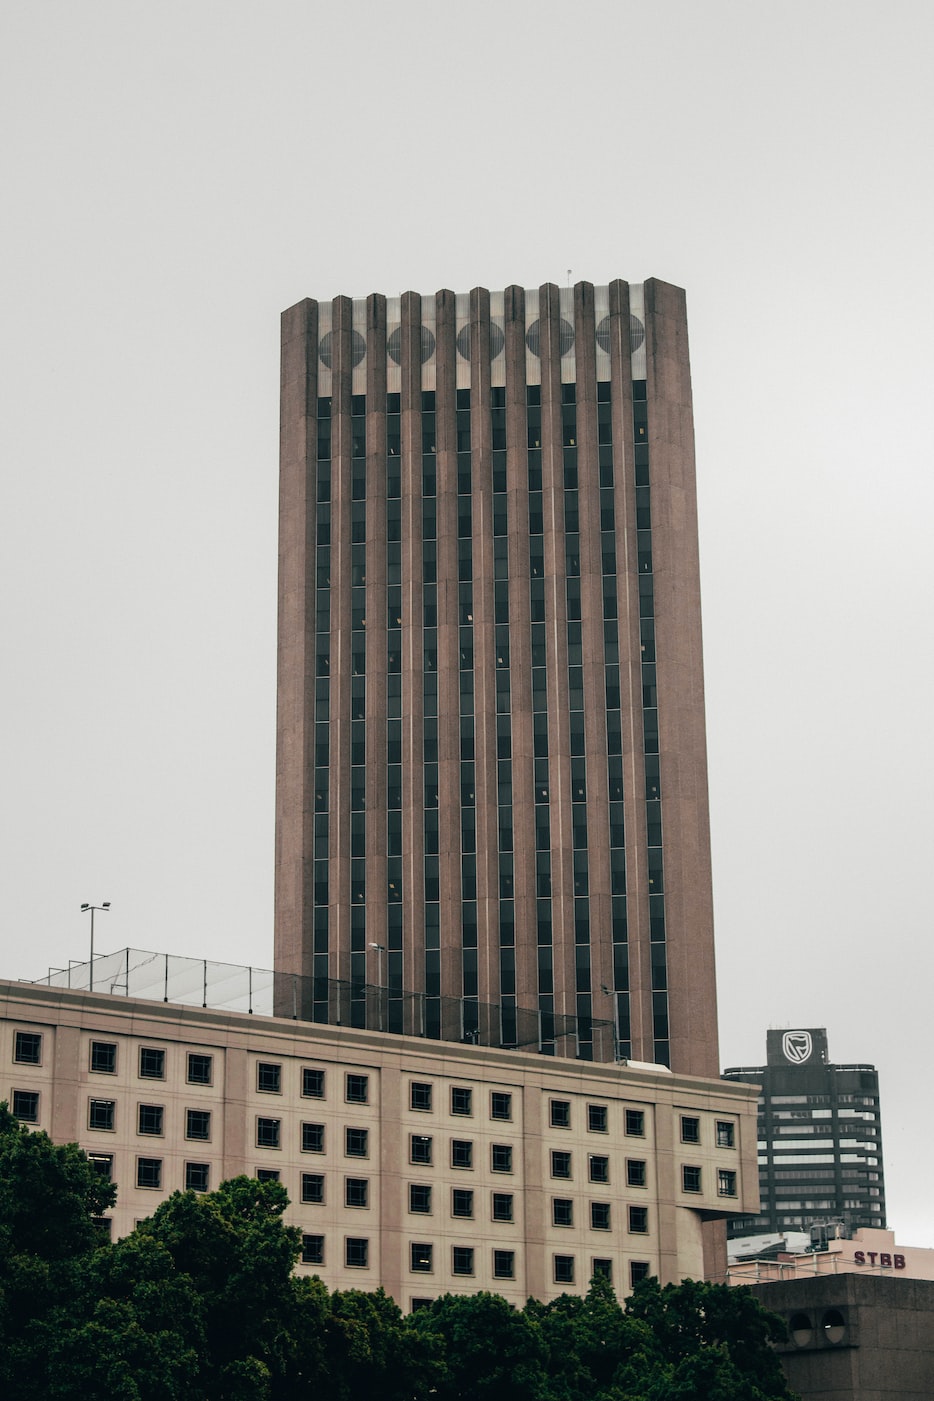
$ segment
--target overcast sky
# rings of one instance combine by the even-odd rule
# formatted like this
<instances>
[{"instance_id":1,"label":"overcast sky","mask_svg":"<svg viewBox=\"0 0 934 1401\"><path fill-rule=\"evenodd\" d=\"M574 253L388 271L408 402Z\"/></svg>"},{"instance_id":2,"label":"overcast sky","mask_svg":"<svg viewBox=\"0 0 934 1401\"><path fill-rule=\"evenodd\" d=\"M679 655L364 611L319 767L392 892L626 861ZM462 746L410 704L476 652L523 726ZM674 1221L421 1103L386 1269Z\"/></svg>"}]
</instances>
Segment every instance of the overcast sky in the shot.
<instances>
[{"instance_id":1,"label":"overcast sky","mask_svg":"<svg viewBox=\"0 0 934 1401\"><path fill-rule=\"evenodd\" d=\"M932 7L919 3L706 1L391 3L12 3L0 3L3 229L0 520L2 975L33 978L88 951L83 901L113 903L97 924L98 949L138 947L272 965L279 311L303 298L553 282L664 279L687 288L697 434L711 795L723 1065L762 1063L768 1026L827 1026L833 1060L876 1062L881 1072L889 1218L901 1244L934 1246L927 1066L934 994L931 885L934 812L932 575L934 303Z\"/></svg>"}]
</instances>

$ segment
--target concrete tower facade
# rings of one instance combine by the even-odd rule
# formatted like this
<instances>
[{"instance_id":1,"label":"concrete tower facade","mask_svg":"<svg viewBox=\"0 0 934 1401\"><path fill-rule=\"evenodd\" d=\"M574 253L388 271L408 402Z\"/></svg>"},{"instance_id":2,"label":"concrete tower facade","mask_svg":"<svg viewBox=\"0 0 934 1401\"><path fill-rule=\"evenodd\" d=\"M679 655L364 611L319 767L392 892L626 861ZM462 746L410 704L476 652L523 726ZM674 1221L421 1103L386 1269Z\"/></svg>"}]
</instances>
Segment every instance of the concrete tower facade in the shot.
<instances>
[{"instance_id":1,"label":"concrete tower facade","mask_svg":"<svg viewBox=\"0 0 934 1401\"><path fill-rule=\"evenodd\" d=\"M598 1060L620 1057L664 1063L685 1074L718 1076L701 630L691 394L684 293L654 279L643 284L506 290L301 302L283 314L277 814L276 969L303 987L301 1015L312 1020Z\"/></svg>"}]
</instances>

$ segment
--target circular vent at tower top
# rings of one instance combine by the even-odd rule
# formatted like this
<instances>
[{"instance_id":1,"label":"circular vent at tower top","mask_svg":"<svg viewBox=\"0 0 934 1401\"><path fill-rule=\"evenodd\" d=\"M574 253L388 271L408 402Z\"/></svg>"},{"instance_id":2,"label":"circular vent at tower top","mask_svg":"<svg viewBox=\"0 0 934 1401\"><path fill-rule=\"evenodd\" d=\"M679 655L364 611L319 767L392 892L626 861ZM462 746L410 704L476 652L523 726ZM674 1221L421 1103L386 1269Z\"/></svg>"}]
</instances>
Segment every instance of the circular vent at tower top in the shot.
<instances>
[{"instance_id":1,"label":"circular vent at tower top","mask_svg":"<svg viewBox=\"0 0 934 1401\"><path fill-rule=\"evenodd\" d=\"M490 325L490 360L494 360L503 352L505 341L504 331L500 325L493 321ZM457 332L456 343L458 354L465 360L469 362L471 353L471 327L468 322Z\"/></svg>"},{"instance_id":2,"label":"circular vent at tower top","mask_svg":"<svg viewBox=\"0 0 934 1401\"><path fill-rule=\"evenodd\" d=\"M645 337L645 332L643 324L638 317L630 314L630 352L635 353L643 344ZM606 353L610 353L610 328L611 322L609 317L603 317L596 329L596 340L601 349Z\"/></svg>"},{"instance_id":3,"label":"circular vent at tower top","mask_svg":"<svg viewBox=\"0 0 934 1401\"><path fill-rule=\"evenodd\" d=\"M559 352L561 357L568 354L574 345L574 331L572 325L562 317L559 321ZM540 320L536 319L528 329L526 337L526 344L533 355L540 358Z\"/></svg>"},{"instance_id":4,"label":"circular vent at tower top","mask_svg":"<svg viewBox=\"0 0 934 1401\"><path fill-rule=\"evenodd\" d=\"M401 366L402 358L402 325L395 327L388 337L387 344L387 351L389 358L395 363ZM435 349L435 336L428 326L421 325L420 353L421 363L425 363L433 356Z\"/></svg>"},{"instance_id":5,"label":"circular vent at tower top","mask_svg":"<svg viewBox=\"0 0 934 1401\"><path fill-rule=\"evenodd\" d=\"M321 361L328 369L332 368L338 333L334 332L328 332L320 339L318 347L318 354ZM366 353L366 341L359 331L352 329L350 334L351 344L351 361L352 367L356 367L363 359Z\"/></svg>"}]
</instances>

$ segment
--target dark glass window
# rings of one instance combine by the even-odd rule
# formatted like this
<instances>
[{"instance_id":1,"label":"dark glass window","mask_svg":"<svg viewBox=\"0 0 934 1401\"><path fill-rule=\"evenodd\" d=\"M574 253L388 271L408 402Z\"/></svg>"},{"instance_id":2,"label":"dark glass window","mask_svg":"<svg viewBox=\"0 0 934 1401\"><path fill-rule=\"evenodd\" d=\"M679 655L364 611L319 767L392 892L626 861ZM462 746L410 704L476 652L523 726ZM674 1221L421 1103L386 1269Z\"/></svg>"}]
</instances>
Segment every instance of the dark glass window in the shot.
<instances>
[{"instance_id":1,"label":"dark glass window","mask_svg":"<svg viewBox=\"0 0 934 1401\"><path fill-rule=\"evenodd\" d=\"M608 1183L609 1179L609 1158L604 1155L590 1155L589 1162L589 1180L594 1183Z\"/></svg>"},{"instance_id":2,"label":"dark glass window","mask_svg":"<svg viewBox=\"0 0 934 1401\"><path fill-rule=\"evenodd\" d=\"M628 1211L628 1228L630 1233L644 1234L648 1232L648 1208L639 1206L629 1206Z\"/></svg>"},{"instance_id":3,"label":"dark glass window","mask_svg":"<svg viewBox=\"0 0 934 1401\"><path fill-rule=\"evenodd\" d=\"M454 1139L451 1143L451 1165L455 1168L470 1169L473 1165L472 1159L473 1149L473 1142Z\"/></svg>"},{"instance_id":4,"label":"dark glass window","mask_svg":"<svg viewBox=\"0 0 934 1401\"><path fill-rule=\"evenodd\" d=\"M512 1117L512 1094L503 1092L491 1092L491 1119L510 1121Z\"/></svg>"},{"instance_id":5,"label":"dark glass window","mask_svg":"<svg viewBox=\"0 0 934 1401\"><path fill-rule=\"evenodd\" d=\"M185 1189L196 1192L206 1192L209 1188L210 1169L208 1164L203 1163L185 1162Z\"/></svg>"},{"instance_id":6,"label":"dark glass window","mask_svg":"<svg viewBox=\"0 0 934 1401\"><path fill-rule=\"evenodd\" d=\"M692 1116L682 1116L681 1121L681 1142L695 1144L700 1143L700 1121L698 1117Z\"/></svg>"},{"instance_id":7,"label":"dark glass window","mask_svg":"<svg viewBox=\"0 0 934 1401\"><path fill-rule=\"evenodd\" d=\"M301 1126L303 1152L324 1152L325 1146L325 1128L323 1124L304 1122Z\"/></svg>"},{"instance_id":8,"label":"dark glass window","mask_svg":"<svg viewBox=\"0 0 934 1401\"><path fill-rule=\"evenodd\" d=\"M90 1068L92 1072L111 1074L116 1073L117 1061L117 1047L115 1043L96 1041L92 1041L90 1048Z\"/></svg>"},{"instance_id":9,"label":"dark glass window","mask_svg":"<svg viewBox=\"0 0 934 1401\"><path fill-rule=\"evenodd\" d=\"M264 1168L258 1168L255 1174L256 1180L261 1183L272 1182L278 1182L280 1179L280 1172L278 1169Z\"/></svg>"},{"instance_id":10,"label":"dark glass window","mask_svg":"<svg viewBox=\"0 0 934 1401\"><path fill-rule=\"evenodd\" d=\"M508 1193L492 1193L492 1220L511 1222L514 1218L514 1210L513 1195Z\"/></svg>"},{"instance_id":11,"label":"dark glass window","mask_svg":"<svg viewBox=\"0 0 934 1401\"><path fill-rule=\"evenodd\" d=\"M590 1104L588 1107L588 1131L606 1133L608 1126L608 1115L607 1106Z\"/></svg>"},{"instance_id":12,"label":"dark glass window","mask_svg":"<svg viewBox=\"0 0 934 1401\"><path fill-rule=\"evenodd\" d=\"M552 1100L550 1104L550 1122L552 1127L559 1128L570 1128L570 1102L562 1100Z\"/></svg>"},{"instance_id":13,"label":"dark glass window","mask_svg":"<svg viewBox=\"0 0 934 1401\"><path fill-rule=\"evenodd\" d=\"M312 1264L324 1264L324 1236L320 1234L303 1234L301 1259L303 1263Z\"/></svg>"},{"instance_id":14,"label":"dark glass window","mask_svg":"<svg viewBox=\"0 0 934 1401\"><path fill-rule=\"evenodd\" d=\"M187 1060L187 1083L211 1085L212 1081L212 1067L213 1059L211 1055L196 1053L189 1053Z\"/></svg>"},{"instance_id":15,"label":"dark glass window","mask_svg":"<svg viewBox=\"0 0 934 1401\"><path fill-rule=\"evenodd\" d=\"M368 1076L357 1074L346 1074L346 1101L357 1103L368 1103Z\"/></svg>"},{"instance_id":16,"label":"dark glass window","mask_svg":"<svg viewBox=\"0 0 934 1401\"><path fill-rule=\"evenodd\" d=\"M198 1110L188 1108L186 1112L186 1139L206 1140L210 1139L211 1123L211 1115L209 1111Z\"/></svg>"},{"instance_id":17,"label":"dark glass window","mask_svg":"<svg viewBox=\"0 0 934 1401\"><path fill-rule=\"evenodd\" d=\"M606 1203L593 1202L590 1207L591 1219L591 1228L597 1230L609 1230L611 1222L610 1211L610 1205Z\"/></svg>"},{"instance_id":18,"label":"dark glass window","mask_svg":"<svg viewBox=\"0 0 934 1401\"><path fill-rule=\"evenodd\" d=\"M33 1123L38 1122L39 1114L39 1092L27 1091L14 1089L12 1093L12 1113L20 1122Z\"/></svg>"},{"instance_id":19,"label":"dark glass window","mask_svg":"<svg viewBox=\"0 0 934 1401\"><path fill-rule=\"evenodd\" d=\"M729 1121L717 1121L716 1128L716 1141L718 1147L731 1148L735 1147L735 1127L733 1123Z\"/></svg>"},{"instance_id":20,"label":"dark glass window","mask_svg":"<svg viewBox=\"0 0 934 1401\"><path fill-rule=\"evenodd\" d=\"M698 1193L702 1191L701 1176L701 1167L692 1165L684 1165L682 1168L682 1187L685 1192Z\"/></svg>"},{"instance_id":21,"label":"dark glass window","mask_svg":"<svg viewBox=\"0 0 934 1401\"><path fill-rule=\"evenodd\" d=\"M592 1276L604 1278L608 1281L612 1283L613 1271L613 1263L611 1259L603 1258L594 1258L592 1262Z\"/></svg>"},{"instance_id":22,"label":"dark glass window","mask_svg":"<svg viewBox=\"0 0 934 1401\"><path fill-rule=\"evenodd\" d=\"M281 1130L281 1120L275 1118L257 1117L256 1124L256 1143L258 1147L276 1149L280 1148Z\"/></svg>"},{"instance_id":23,"label":"dark glass window","mask_svg":"<svg viewBox=\"0 0 934 1401\"><path fill-rule=\"evenodd\" d=\"M164 1123L164 1107L159 1105L139 1104L138 1109L138 1134L157 1135L162 1135Z\"/></svg>"},{"instance_id":24,"label":"dark glass window","mask_svg":"<svg viewBox=\"0 0 934 1401\"><path fill-rule=\"evenodd\" d=\"M649 1277L650 1267L648 1262L640 1261L630 1261L630 1285L634 1288L642 1279Z\"/></svg>"},{"instance_id":25,"label":"dark glass window","mask_svg":"<svg viewBox=\"0 0 934 1401\"><path fill-rule=\"evenodd\" d=\"M24 1064L41 1064L42 1034L21 1031L15 1031L13 1061Z\"/></svg>"},{"instance_id":26,"label":"dark glass window","mask_svg":"<svg viewBox=\"0 0 934 1401\"><path fill-rule=\"evenodd\" d=\"M453 1246L452 1251L452 1272L456 1275L474 1275L474 1251L473 1247Z\"/></svg>"},{"instance_id":27,"label":"dark glass window","mask_svg":"<svg viewBox=\"0 0 934 1401\"><path fill-rule=\"evenodd\" d=\"M432 1084L422 1082L411 1082L410 1089L410 1102L412 1110L430 1111L432 1107Z\"/></svg>"},{"instance_id":28,"label":"dark glass window","mask_svg":"<svg viewBox=\"0 0 934 1401\"><path fill-rule=\"evenodd\" d=\"M737 1186L737 1175L736 1171L727 1169L718 1169L718 1194L722 1196L736 1196Z\"/></svg>"},{"instance_id":29,"label":"dark glass window","mask_svg":"<svg viewBox=\"0 0 934 1401\"><path fill-rule=\"evenodd\" d=\"M451 1090L451 1111L452 1115L468 1116L472 1115L472 1090L467 1087L454 1086Z\"/></svg>"},{"instance_id":30,"label":"dark glass window","mask_svg":"<svg viewBox=\"0 0 934 1401\"><path fill-rule=\"evenodd\" d=\"M552 1208L553 1224L556 1226L569 1227L573 1225L573 1203L571 1199L557 1199L553 1199Z\"/></svg>"},{"instance_id":31,"label":"dark glass window","mask_svg":"<svg viewBox=\"0 0 934 1401\"><path fill-rule=\"evenodd\" d=\"M308 1097L323 1098L325 1091L325 1073L322 1069L303 1067L302 1072L302 1097Z\"/></svg>"},{"instance_id":32,"label":"dark glass window","mask_svg":"<svg viewBox=\"0 0 934 1401\"><path fill-rule=\"evenodd\" d=\"M452 1189L452 1216L464 1218L472 1218L474 1213L474 1194L472 1190L466 1189Z\"/></svg>"},{"instance_id":33,"label":"dark glass window","mask_svg":"<svg viewBox=\"0 0 934 1401\"><path fill-rule=\"evenodd\" d=\"M643 1160L627 1159L626 1167L627 1177L627 1185L631 1187L646 1187L647 1175L646 1162Z\"/></svg>"},{"instance_id":34,"label":"dark glass window","mask_svg":"<svg viewBox=\"0 0 934 1401\"><path fill-rule=\"evenodd\" d=\"M368 1268L368 1239L348 1237L345 1242L345 1266L352 1268Z\"/></svg>"},{"instance_id":35,"label":"dark glass window","mask_svg":"<svg viewBox=\"0 0 934 1401\"><path fill-rule=\"evenodd\" d=\"M566 1255L554 1255L554 1282L559 1283L574 1283L574 1257Z\"/></svg>"},{"instance_id":36,"label":"dark glass window","mask_svg":"<svg viewBox=\"0 0 934 1401\"><path fill-rule=\"evenodd\" d=\"M572 1167L571 1152L565 1151L553 1150L551 1154L551 1172L553 1177L568 1179L572 1177Z\"/></svg>"},{"instance_id":37,"label":"dark glass window","mask_svg":"<svg viewBox=\"0 0 934 1401\"><path fill-rule=\"evenodd\" d=\"M137 1161L137 1187L142 1188L161 1189L162 1183L162 1159L139 1157Z\"/></svg>"},{"instance_id":38,"label":"dark glass window","mask_svg":"<svg viewBox=\"0 0 934 1401\"><path fill-rule=\"evenodd\" d=\"M645 1133L645 1111L627 1108L625 1112L625 1131L627 1135L632 1136L644 1137Z\"/></svg>"},{"instance_id":39,"label":"dark glass window","mask_svg":"<svg viewBox=\"0 0 934 1401\"><path fill-rule=\"evenodd\" d=\"M492 1144L491 1149L491 1162L492 1172L512 1173L512 1147L508 1145Z\"/></svg>"},{"instance_id":40,"label":"dark glass window","mask_svg":"<svg viewBox=\"0 0 934 1401\"><path fill-rule=\"evenodd\" d=\"M432 1137L424 1135L410 1135L410 1161L415 1164L431 1165L432 1160Z\"/></svg>"},{"instance_id":41,"label":"dark glass window","mask_svg":"<svg viewBox=\"0 0 934 1401\"><path fill-rule=\"evenodd\" d=\"M410 1184L409 1189L409 1211L413 1213L427 1214L431 1213L431 1186L419 1184Z\"/></svg>"},{"instance_id":42,"label":"dark glass window","mask_svg":"<svg viewBox=\"0 0 934 1401\"><path fill-rule=\"evenodd\" d=\"M109 1181L113 1180L113 1155L99 1153L89 1152L87 1156L91 1165L100 1176Z\"/></svg>"},{"instance_id":43,"label":"dark glass window","mask_svg":"<svg viewBox=\"0 0 934 1401\"><path fill-rule=\"evenodd\" d=\"M412 1243L410 1249L411 1271L416 1272L432 1272L432 1245L428 1243Z\"/></svg>"},{"instance_id":44,"label":"dark glass window","mask_svg":"<svg viewBox=\"0 0 934 1401\"><path fill-rule=\"evenodd\" d=\"M368 1129L347 1126L345 1130L345 1156L352 1157L368 1157Z\"/></svg>"},{"instance_id":45,"label":"dark glass window","mask_svg":"<svg viewBox=\"0 0 934 1401\"><path fill-rule=\"evenodd\" d=\"M314 1204L323 1204L325 1199L325 1179L323 1174L313 1173L301 1173L301 1199L303 1203Z\"/></svg>"},{"instance_id":46,"label":"dark glass window","mask_svg":"<svg viewBox=\"0 0 934 1401\"><path fill-rule=\"evenodd\" d=\"M165 1079L165 1050L147 1047L139 1047L139 1074L141 1078Z\"/></svg>"},{"instance_id":47,"label":"dark glass window","mask_svg":"<svg viewBox=\"0 0 934 1401\"><path fill-rule=\"evenodd\" d=\"M276 1063L269 1063L259 1062L257 1066L257 1090L266 1093L281 1093L281 1065Z\"/></svg>"},{"instance_id":48,"label":"dark glass window","mask_svg":"<svg viewBox=\"0 0 934 1401\"><path fill-rule=\"evenodd\" d=\"M493 1250L493 1273L495 1278L508 1279L514 1278L515 1272L515 1255L513 1251L507 1250Z\"/></svg>"},{"instance_id":49,"label":"dark glass window","mask_svg":"<svg viewBox=\"0 0 934 1401\"><path fill-rule=\"evenodd\" d=\"M88 1128L95 1130L112 1131L115 1126L115 1100L90 1099L89 1106Z\"/></svg>"},{"instance_id":50,"label":"dark glass window","mask_svg":"<svg viewBox=\"0 0 934 1401\"><path fill-rule=\"evenodd\" d=\"M363 1208L368 1208L368 1179L362 1179L347 1177L345 1181L345 1203L346 1207Z\"/></svg>"}]
</instances>

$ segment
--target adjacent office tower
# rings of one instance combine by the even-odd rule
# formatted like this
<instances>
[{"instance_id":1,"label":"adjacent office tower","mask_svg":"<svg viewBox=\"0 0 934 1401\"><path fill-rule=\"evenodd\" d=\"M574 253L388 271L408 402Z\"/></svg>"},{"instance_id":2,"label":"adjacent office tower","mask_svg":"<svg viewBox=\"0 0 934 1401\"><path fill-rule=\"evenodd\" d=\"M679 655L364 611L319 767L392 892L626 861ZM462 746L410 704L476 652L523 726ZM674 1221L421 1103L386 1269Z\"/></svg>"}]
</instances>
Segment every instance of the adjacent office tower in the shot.
<instances>
[{"instance_id":1,"label":"adjacent office tower","mask_svg":"<svg viewBox=\"0 0 934 1401\"><path fill-rule=\"evenodd\" d=\"M684 293L655 279L636 285L555 287L300 302L283 316L277 838L276 969L302 990L299 1016L603 1061L618 1055L713 1077L718 1073L692 411Z\"/></svg>"},{"instance_id":2,"label":"adjacent office tower","mask_svg":"<svg viewBox=\"0 0 934 1401\"><path fill-rule=\"evenodd\" d=\"M758 1108L758 1148L761 1207L758 1215L734 1218L729 1224L730 1237L808 1229L813 1222L841 1218L850 1229L886 1227L878 1074L871 1064L829 1064L826 1029L786 1031L770 1030L767 1034L767 1065L728 1068L723 1078L761 1085Z\"/></svg>"}]
</instances>

